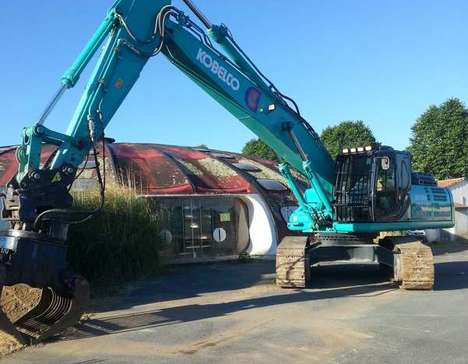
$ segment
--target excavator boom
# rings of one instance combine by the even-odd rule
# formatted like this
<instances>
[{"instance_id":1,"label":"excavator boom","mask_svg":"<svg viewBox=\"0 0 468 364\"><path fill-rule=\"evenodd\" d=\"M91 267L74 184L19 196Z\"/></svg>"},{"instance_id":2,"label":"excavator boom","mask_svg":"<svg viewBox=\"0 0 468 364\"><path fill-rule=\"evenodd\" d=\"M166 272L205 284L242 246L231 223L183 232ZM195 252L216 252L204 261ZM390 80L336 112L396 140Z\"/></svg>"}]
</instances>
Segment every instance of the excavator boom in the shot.
<instances>
[{"instance_id":1,"label":"excavator boom","mask_svg":"<svg viewBox=\"0 0 468 364\"><path fill-rule=\"evenodd\" d=\"M295 184L294 179L287 170L289 165L304 175L310 181L309 204L297 187L293 188L304 209L315 211L307 214L311 229L326 225L331 227L332 213L331 203L335 178L334 162L315 131L300 115L297 105L264 76L237 44L226 27L213 25L197 10L197 16L210 26L207 33L181 11L169 5L169 1L136 2L121 0L116 2L78 58L62 77L62 86L50 104L54 105L65 89L75 86L83 69L103 42L105 46L66 133L62 135L46 128L43 122L52 108L48 107L37 124L24 130L19 162L20 166L16 179L16 183L31 186L42 180L39 165L40 147L45 142L56 144L59 150L46 170L67 171L62 177L68 184L75 174L78 166L85 158L93 144L102 137L104 130L138 78L148 59L160 53L164 55L183 72L263 140L267 142L286 163L281 167L291 184ZM191 2L187 1L191 9L196 9ZM225 52L218 51L216 45Z\"/></svg>"}]
</instances>

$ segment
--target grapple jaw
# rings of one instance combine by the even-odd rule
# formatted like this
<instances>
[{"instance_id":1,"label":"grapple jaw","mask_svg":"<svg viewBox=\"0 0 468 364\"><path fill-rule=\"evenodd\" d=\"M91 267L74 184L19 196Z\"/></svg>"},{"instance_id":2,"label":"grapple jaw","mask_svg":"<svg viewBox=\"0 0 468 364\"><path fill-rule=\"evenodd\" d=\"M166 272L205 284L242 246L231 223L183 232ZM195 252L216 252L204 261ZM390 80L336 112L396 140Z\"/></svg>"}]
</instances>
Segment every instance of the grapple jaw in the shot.
<instances>
[{"instance_id":1,"label":"grapple jaw","mask_svg":"<svg viewBox=\"0 0 468 364\"><path fill-rule=\"evenodd\" d=\"M0 282L3 292L1 303L2 310L17 332L11 332L11 327L2 327L1 322L6 320L0 320L0 329L18 338L18 332L29 341L38 341L57 334L78 322L89 300L89 286L85 279L76 275L69 269L66 258L67 252L67 246L64 241L54 240L47 236L33 232L10 230L0 233Z\"/></svg>"}]
</instances>

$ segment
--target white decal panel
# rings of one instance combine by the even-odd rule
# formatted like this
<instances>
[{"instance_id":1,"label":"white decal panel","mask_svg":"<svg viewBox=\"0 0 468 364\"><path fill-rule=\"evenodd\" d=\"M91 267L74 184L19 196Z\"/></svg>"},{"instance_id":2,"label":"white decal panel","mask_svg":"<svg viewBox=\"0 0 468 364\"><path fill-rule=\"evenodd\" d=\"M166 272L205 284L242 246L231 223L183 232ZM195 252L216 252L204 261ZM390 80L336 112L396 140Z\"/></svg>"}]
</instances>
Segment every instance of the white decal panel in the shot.
<instances>
[{"instance_id":1,"label":"white decal panel","mask_svg":"<svg viewBox=\"0 0 468 364\"><path fill-rule=\"evenodd\" d=\"M240 81L230 73L224 67L220 66L218 62L212 58L212 56L205 51L199 47L196 59L200 63L207 68L234 91L238 91L240 87Z\"/></svg>"}]
</instances>

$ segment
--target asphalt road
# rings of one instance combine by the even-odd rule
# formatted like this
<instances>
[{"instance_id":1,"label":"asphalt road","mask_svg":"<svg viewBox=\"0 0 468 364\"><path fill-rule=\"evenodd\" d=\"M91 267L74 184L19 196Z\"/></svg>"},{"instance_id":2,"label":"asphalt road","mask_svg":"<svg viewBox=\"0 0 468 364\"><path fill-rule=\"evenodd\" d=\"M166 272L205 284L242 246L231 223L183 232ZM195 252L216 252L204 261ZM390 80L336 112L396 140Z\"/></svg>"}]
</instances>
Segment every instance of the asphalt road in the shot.
<instances>
[{"instance_id":1,"label":"asphalt road","mask_svg":"<svg viewBox=\"0 0 468 364\"><path fill-rule=\"evenodd\" d=\"M89 320L63 337L51 342L27 349L4 358L1 363L44 363L77 364L112 363L298 363L304 362L361 363L468 363L468 245L460 245L448 254L439 249L436 256L436 286L433 292L402 291L389 284L375 265L339 265L313 268L313 286L305 290L280 290L273 285L273 262L263 262L214 264L183 267L154 281L138 283L120 298L100 302L96 308L97 313Z\"/></svg>"}]
</instances>

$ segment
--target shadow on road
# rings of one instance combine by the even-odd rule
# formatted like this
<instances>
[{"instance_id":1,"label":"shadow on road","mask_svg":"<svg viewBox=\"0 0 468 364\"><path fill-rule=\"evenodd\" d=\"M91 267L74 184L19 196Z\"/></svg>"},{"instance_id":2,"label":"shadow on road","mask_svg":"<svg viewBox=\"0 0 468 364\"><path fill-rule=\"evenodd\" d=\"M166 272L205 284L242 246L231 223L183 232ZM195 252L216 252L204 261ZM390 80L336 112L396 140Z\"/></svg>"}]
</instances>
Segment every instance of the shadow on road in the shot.
<instances>
[{"instance_id":1,"label":"shadow on road","mask_svg":"<svg viewBox=\"0 0 468 364\"><path fill-rule=\"evenodd\" d=\"M446 254L451 253L455 253L468 251L468 240L462 237L457 237L457 241L441 242L431 243L430 245L434 255L437 256Z\"/></svg>"},{"instance_id":2,"label":"shadow on road","mask_svg":"<svg viewBox=\"0 0 468 364\"><path fill-rule=\"evenodd\" d=\"M120 310L141 305L172 300L175 306L158 308L142 312L131 312L120 315L113 315L106 318L88 320L64 336L67 340L106 335L155 327L219 317L246 310L314 300L324 300L344 297L356 299L384 294L397 288L390 282L385 274L379 271L378 264L359 264L328 265L312 268L311 287L303 290L282 290L274 286L274 262L253 262L248 264L235 264L231 263L191 266L185 267L156 281L148 282L133 290L125 297L118 299L112 310ZM438 291L468 288L468 261L455 260L447 262L439 262L435 264L436 281L435 290ZM253 286L259 284L268 284L272 289L262 290L256 295L253 289L249 298L237 299L234 293L232 301L220 303L194 304L181 304L178 300L226 290L233 291ZM112 309L108 306L107 311Z\"/></svg>"},{"instance_id":3,"label":"shadow on road","mask_svg":"<svg viewBox=\"0 0 468 364\"><path fill-rule=\"evenodd\" d=\"M93 308L95 312L105 312L125 309L140 305L198 297L205 294L244 289L260 284L275 284L275 261L255 261L244 264L232 262L179 266L171 272L154 280L145 280L137 283L124 295L112 300L99 303ZM329 264L318 267L314 266L311 270L311 282L309 288L314 289L318 288L323 289L368 285L372 284L388 282L388 276L380 271L377 264Z\"/></svg>"},{"instance_id":4,"label":"shadow on road","mask_svg":"<svg viewBox=\"0 0 468 364\"><path fill-rule=\"evenodd\" d=\"M118 299L102 300L102 304L98 304L93 308L93 312L104 312L129 308L139 305L184 299L193 298L210 293L236 290L251 287L260 282L274 284L275 274L275 261L252 261L244 264L237 262L223 262L203 264L177 266L167 273L157 278L134 283L126 295L120 295ZM388 281L388 276L380 272L377 266L372 264L350 264L323 266L312 268L311 288L329 289L355 285L364 285L384 282ZM434 254L441 256L448 253L461 252L468 248L468 244L461 242L455 243L441 243L432 247ZM466 271L463 261L449 263L436 263L436 274L444 276L450 272ZM446 281L436 282L436 289L442 290L446 289L465 288L466 282L457 278L456 282Z\"/></svg>"},{"instance_id":5,"label":"shadow on road","mask_svg":"<svg viewBox=\"0 0 468 364\"><path fill-rule=\"evenodd\" d=\"M434 290L438 291L451 290L463 289L468 288L468 261L450 261L448 262L439 262L435 264L435 275L436 277Z\"/></svg>"},{"instance_id":6,"label":"shadow on road","mask_svg":"<svg viewBox=\"0 0 468 364\"><path fill-rule=\"evenodd\" d=\"M118 299L104 300L93 307L93 312L106 312L112 310L119 310L149 303L156 303L198 297L204 294L235 290L251 287L260 282L273 282L275 271L275 263L271 261L253 261L248 263L231 262L179 265L171 268L164 274L155 279L145 279L141 281L132 283L131 287L127 289L127 294L118 296Z\"/></svg>"},{"instance_id":7,"label":"shadow on road","mask_svg":"<svg viewBox=\"0 0 468 364\"><path fill-rule=\"evenodd\" d=\"M236 300L224 303L202 304L191 304L152 310L144 312L132 313L110 317L106 319L91 319L76 328L73 332L66 335L65 339L70 340L137 330L141 329L224 316L236 312L265 307L315 300L333 299L343 297L359 298L383 294L396 287L388 281L386 276L378 271L378 266L369 264L363 265L348 265L319 266L312 269L312 283L310 288L303 290L282 290L273 286L267 295L263 294L258 297ZM237 279L231 280L230 275L234 273L229 265L219 265L215 272L206 284L213 287L209 290L200 283L201 292L196 291L197 284L195 280L200 277L208 278L204 275L214 267L200 266L187 269L184 282L180 282L180 277L167 276L165 282L161 281L152 284L153 289L161 290L165 287L170 290L175 291L174 297L181 297L177 293L186 289L191 293L183 295L192 297L208 291L214 291L216 287L224 281L223 290L232 289L247 287L248 283L253 284L254 276L258 278L262 276L267 278L263 284L274 284L267 272L274 270L274 262L262 262L249 264L236 265ZM136 290L132 295L132 306L153 302L158 302L158 294L155 301L150 301L155 294L151 295L146 291ZM128 306L130 302L130 296L127 301L120 309ZM180 287L174 286L175 282L182 283ZM243 274L239 274L238 270L243 270ZM246 277L246 281L241 280ZM170 291L165 294L170 295Z\"/></svg>"}]
</instances>

